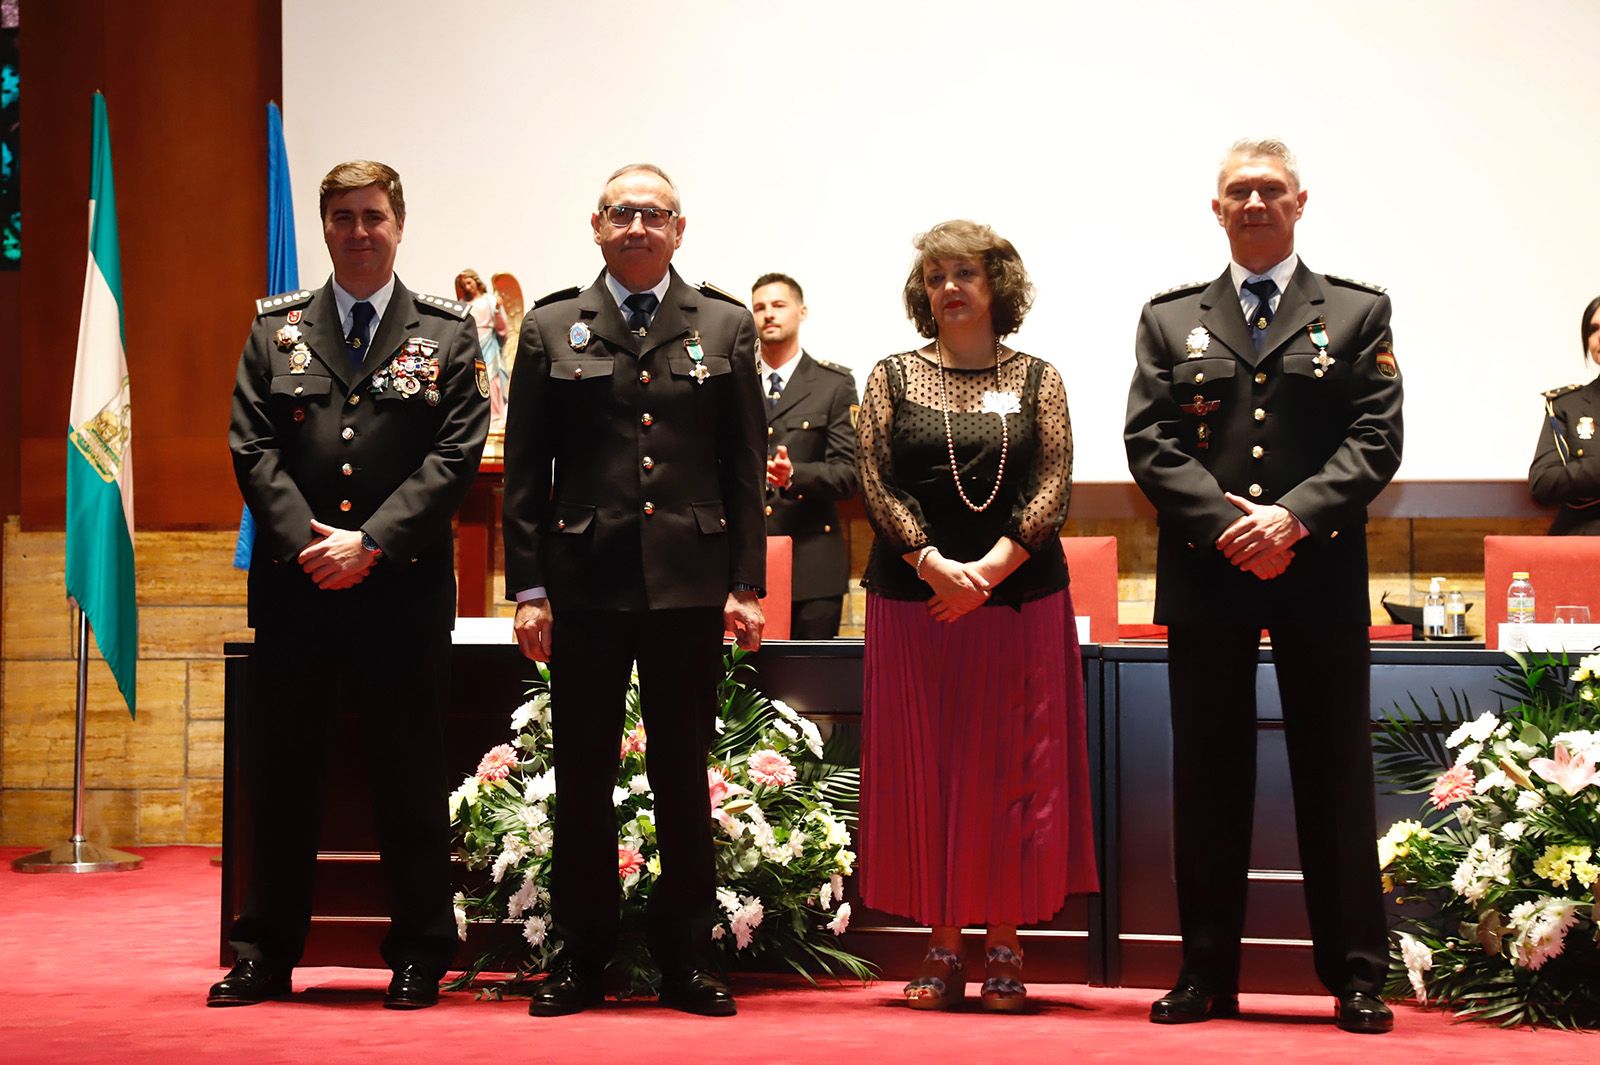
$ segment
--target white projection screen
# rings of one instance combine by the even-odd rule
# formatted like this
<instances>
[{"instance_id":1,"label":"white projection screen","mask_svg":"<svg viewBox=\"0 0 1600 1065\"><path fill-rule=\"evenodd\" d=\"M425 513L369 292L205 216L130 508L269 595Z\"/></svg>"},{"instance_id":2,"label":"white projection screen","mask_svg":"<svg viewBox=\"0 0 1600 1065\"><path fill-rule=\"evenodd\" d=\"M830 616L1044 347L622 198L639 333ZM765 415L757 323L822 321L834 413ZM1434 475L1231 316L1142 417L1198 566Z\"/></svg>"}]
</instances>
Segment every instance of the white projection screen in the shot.
<instances>
[{"instance_id":1,"label":"white projection screen","mask_svg":"<svg viewBox=\"0 0 1600 1065\"><path fill-rule=\"evenodd\" d=\"M865 372L877 358L919 342L898 300L916 233L953 216L985 221L1016 243L1039 290L1016 345L1056 363L1069 386L1079 481L1127 482L1121 431L1138 309L1153 292L1221 272L1228 246L1209 209L1221 150L1238 136L1282 136L1298 153L1309 198L1296 247L1311 268L1383 284L1393 297L1396 349L1407 387L1404 480L1523 479L1541 420L1540 390L1591 376L1578 348L1581 308L1600 288L1595 177L1600 174L1600 4L1590 0L1251 0L1126 0L1119 2L833 0L439 4L433 0L283 0L284 106L303 283L320 283L329 269L316 214L316 182L345 158L379 158L401 171L410 209L397 271L413 289L448 294L458 269L515 273L528 299L594 279L601 265L587 226L603 177L623 162L654 160L680 184L689 225L675 264L688 281L709 280L744 297L757 274L781 269L802 281L811 315L801 337L809 351Z\"/></svg>"}]
</instances>

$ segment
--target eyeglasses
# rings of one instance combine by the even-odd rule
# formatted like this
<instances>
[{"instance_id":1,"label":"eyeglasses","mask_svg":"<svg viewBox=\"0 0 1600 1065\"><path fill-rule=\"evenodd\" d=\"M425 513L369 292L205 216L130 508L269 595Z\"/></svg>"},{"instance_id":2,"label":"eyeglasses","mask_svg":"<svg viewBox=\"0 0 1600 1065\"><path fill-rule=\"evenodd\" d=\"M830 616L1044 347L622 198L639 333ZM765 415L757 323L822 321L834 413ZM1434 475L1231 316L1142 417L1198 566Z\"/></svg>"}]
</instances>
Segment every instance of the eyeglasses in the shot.
<instances>
[{"instance_id":1,"label":"eyeglasses","mask_svg":"<svg viewBox=\"0 0 1600 1065\"><path fill-rule=\"evenodd\" d=\"M602 210L610 224L619 228L628 228L636 216L641 218L647 229L661 229L668 225L677 212L668 209L655 207L642 207L623 204L603 205Z\"/></svg>"}]
</instances>

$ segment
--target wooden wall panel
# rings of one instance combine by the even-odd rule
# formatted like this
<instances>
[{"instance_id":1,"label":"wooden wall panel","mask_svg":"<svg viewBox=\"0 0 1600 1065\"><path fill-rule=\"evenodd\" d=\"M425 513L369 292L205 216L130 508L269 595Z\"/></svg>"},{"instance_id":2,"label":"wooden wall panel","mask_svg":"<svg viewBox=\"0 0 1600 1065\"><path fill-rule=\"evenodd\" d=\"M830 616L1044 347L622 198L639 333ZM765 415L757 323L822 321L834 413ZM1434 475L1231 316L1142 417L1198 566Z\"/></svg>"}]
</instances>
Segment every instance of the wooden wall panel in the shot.
<instances>
[{"instance_id":1,"label":"wooden wall panel","mask_svg":"<svg viewBox=\"0 0 1600 1065\"><path fill-rule=\"evenodd\" d=\"M266 164L265 105L281 95L281 13L276 0L216 4L203 0L129 4L98 0L57 0L24 5L21 42L27 98L27 163L22 176L28 243L22 279L22 346L20 363L21 513L26 529L56 529L64 523L65 429L85 264L92 91L107 95L124 274L124 312L134 410L135 521L140 529L226 528L237 522L240 504L226 450L226 427L233 374L255 299L265 288Z\"/></svg>"}]
</instances>

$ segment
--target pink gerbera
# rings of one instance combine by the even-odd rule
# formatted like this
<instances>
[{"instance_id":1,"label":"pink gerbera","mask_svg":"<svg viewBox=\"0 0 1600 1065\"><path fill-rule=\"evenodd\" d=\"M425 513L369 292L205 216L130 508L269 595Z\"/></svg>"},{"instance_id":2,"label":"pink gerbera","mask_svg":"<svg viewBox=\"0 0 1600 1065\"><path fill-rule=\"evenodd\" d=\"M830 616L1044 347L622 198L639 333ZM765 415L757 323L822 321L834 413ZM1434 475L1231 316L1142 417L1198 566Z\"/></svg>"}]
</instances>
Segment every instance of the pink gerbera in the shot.
<instances>
[{"instance_id":1,"label":"pink gerbera","mask_svg":"<svg viewBox=\"0 0 1600 1065\"><path fill-rule=\"evenodd\" d=\"M479 780L487 782L504 780L518 764L518 758L515 750L510 744L500 744L484 754L477 768L476 774Z\"/></svg>"},{"instance_id":2,"label":"pink gerbera","mask_svg":"<svg viewBox=\"0 0 1600 1065\"><path fill-rule=\"evenodd\" d=\"M637 873L643 868L644 862L642 854L636 849L623 845L619 845L618 850L619 877L624 879L633 874Z\"/></svg>"},{"instance_id":3,"label":"pink gerbera","mask_svg":"<svg viewBox=\"0 0 1600 1065\"><path fill-rule=\"evenodd\" d=\"M780 788L796 781L795 769L787 757L775 750L763 749L751 755L747 766L750 779L755 783L769 787Z\"/></svg>"},{"instance_id":4,"label":"pink gerbera","mask_svg":"<svg viewBox=\"0 0 1600 1065\"><path fill-rule=\"evenodd\" d=\"M1437 780L1430 793L1430 798L1437 809L1442 810L1451 804L1470 797L1474 793L1475 775L1469 765L1457 765L1444 772Z\"/></svg>"}]
</instances>

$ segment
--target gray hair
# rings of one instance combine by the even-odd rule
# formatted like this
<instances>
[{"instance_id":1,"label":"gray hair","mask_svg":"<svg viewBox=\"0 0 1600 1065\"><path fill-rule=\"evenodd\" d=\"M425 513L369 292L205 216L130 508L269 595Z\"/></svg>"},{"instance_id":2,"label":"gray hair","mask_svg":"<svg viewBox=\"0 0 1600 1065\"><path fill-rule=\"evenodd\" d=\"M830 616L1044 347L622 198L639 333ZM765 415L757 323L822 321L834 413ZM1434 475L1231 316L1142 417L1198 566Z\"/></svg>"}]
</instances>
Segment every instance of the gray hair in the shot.
<instances>
[{"instance_id":1,"label":"gray hair","mask_svg":"<svg viewBox=\"0 0 1600 1065\"><path fill-rule=\"evenodd\" d=\"M1230 161L1236 157L1273 159L1286 171L1297 191L1301 186L1298 165L1295 155L1283 141L1275 138L1244 138L1234 142L1225 153L1219 166L1218 181L1219 191L1226 176Z\"/></svg>"},{"instance_id":2,"label":"gray hair","mask_svg":"<svg viewBox=\"0 0 1600 1065\"><path fill-rule=\"evenodd\" d=\"M663 169L653 163L642 162L625 165L613 172L604 182L597 203L597 209L602 209L606 206L605 191L611 183L621 177L631 173L642 172L652 174L659 178L668 186L671 196L674 212L681 215L681 200L676 185Z\"/></svg>"}]
</instances>

